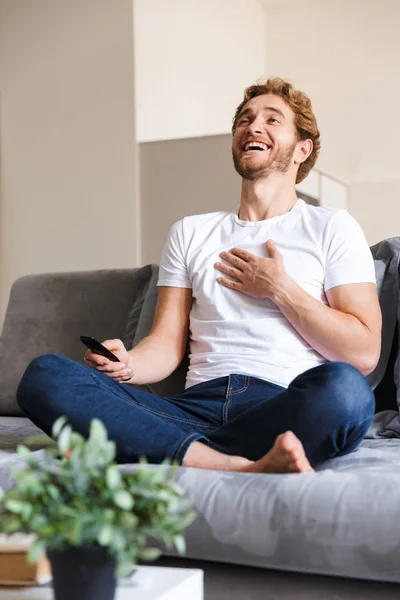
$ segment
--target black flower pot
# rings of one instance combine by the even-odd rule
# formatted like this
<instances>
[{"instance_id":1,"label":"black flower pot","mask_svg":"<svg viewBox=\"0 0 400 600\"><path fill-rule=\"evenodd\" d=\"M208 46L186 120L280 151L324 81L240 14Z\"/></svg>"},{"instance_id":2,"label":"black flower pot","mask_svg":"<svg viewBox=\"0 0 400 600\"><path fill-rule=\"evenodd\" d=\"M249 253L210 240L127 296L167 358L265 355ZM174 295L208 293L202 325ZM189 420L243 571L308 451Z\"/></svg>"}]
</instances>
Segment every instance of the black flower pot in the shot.
<instances>
[{"instance_id":1,"label":"black flower pot","mask_svg":"<svg viewBox=\"0 0 400 600\"><path fill-rule=\"evenodd\" d=\"M47 554L51 563L53 578L53 587L55 595L55 600L113 600L115 595L116 583L115 571L116 567L116 561L104 548L95 546L73 547L61 550L48 550Z\"/></svg>"}]
</instances>

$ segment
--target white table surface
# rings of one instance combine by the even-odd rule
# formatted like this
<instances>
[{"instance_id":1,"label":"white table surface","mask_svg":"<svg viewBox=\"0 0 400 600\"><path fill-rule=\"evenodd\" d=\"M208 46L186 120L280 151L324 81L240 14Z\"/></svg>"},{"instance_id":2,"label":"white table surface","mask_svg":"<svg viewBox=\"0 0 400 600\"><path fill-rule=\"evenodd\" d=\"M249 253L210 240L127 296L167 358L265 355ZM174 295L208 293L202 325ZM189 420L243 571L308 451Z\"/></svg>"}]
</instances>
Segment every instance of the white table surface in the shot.
<instances>
[{"instance_id":1,"label":"white table surface","mask_svg":"<svg viewBox=\"0 0 400 600\"><path fill-rule=\"evenodd\" d=\"M115 595L115 600L203 600L203 571L199 569L186 569L163 567L156 567L140 566L132 579L119 586ZM0 600L53 600L53 593L51 583L43 586L13 588L0 586Z\"/></svg>"}]
</instances>

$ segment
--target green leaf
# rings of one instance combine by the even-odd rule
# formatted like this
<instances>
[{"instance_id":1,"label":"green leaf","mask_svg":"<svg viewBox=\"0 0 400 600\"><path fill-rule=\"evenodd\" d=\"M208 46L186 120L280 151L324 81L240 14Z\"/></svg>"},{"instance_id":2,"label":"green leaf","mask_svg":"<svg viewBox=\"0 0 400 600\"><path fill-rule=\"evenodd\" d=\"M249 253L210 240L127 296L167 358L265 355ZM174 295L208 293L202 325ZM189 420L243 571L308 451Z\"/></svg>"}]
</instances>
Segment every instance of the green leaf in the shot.
<instances>
[{"instance_id":1,"label":"green leaf","mask_svg":"<svg viewBox=\"0 0 400 600\"><path fill-rule=\"evenodd\" d=\"M79 544L81 540L82 526L82 522L77 519L76 519L73 524L69 532L68 537L69 542L74 546Z\"/></svg>"},{"instance_id":2,"label":"green leaf","mask_svg":"<svg viewBox=\"0 0 400 600\"><path fill-rule=\"evenodd\" d=\"M112 465L108 467L107 466L106 475L106 481L107 485L110 490L114 490L120 487L122 479L121 474L117 468L116 466Z\"/></svg>"},{"instance_id":3,"label":"green leaf","mask_svg":"<svg viewBox=\"0 0 400 600\"><path fill-rule=\"evenodd\" d=\"M196 512L194 511L190 511L181 517L179 525L182 530L189 526L195 520L196 516Z\"/></svg>"},{"instance_id":4,"label":"green leaf","mask_svg":"<svg viewBox=\"0 0 400 600\"><path fill-rule=\"evenodd\" d=\"M101 529L98 536L97 540L99 544L103 546L107 546L112 541L113 533L113 527L109 524L104 524Z\"/></svg>"},{"instance_id":5,"label":"green leaf","mask_svg":"<svg viewBox=\"0 0 400 600\"><path fill-rule=\"evenodd\" d=\"M28 552L27 557L29 563L34 563L38 561L38 560L45 550L46 547L44 542L41 540L36 540L31 547Z\"/></svg>"},{"instance_id":6,"label":"green leaf","mask_svg":"<svg viewBox=\"0 0 400 600\"><path fill-rule=\"evenodd\" d=\"M40 434L36 435L28 436L25 440L27 444L31 445L35 445L39 444L43 447L45 447L54 446L55 444L54 440L50 438L45 434Z\"/></svg>"},{"instance_id":7,"label":"green leaf","mask_svg":"<svg viewBox=\"0 0 400 600\"><path fill-rule=\"evenodd\" d=\"M181 555L185 554L186 550L186 545L184 537L180 535L178 535L174 537L174 544L176 549L180 555Z\"/></svg>"},{"instance_id":8,"label":"green leaf","mask_svg":"<svg viewBox=\"0 0 400 600\"><path fill-rule=\"evenodd\" d=\"M57 487L53 484L48 484L50 485L46 486L46 489L50 497L54 500L58 500L60 496L60 493Z\"/></svg>"},{"instance_id":9,"label":"green leaf","mask_svg":"<svg viewBox=\"0 0 400 600\"><path fill-rule=\"evenodd\" d=\"M0 487L0 501L2 501L5 495L5 493L3 489L3 488Z\"/></svg>"},{"instance_id":10,"label":"green leaf","mask_svg":"<svg viewBox=\"0 0 400 600\"><path fill-rule=\"evenodd\" d=\"M59 451L62 456L64 456L67 450L69 449L71 438L72 433L72 429L70 425L66 425L62 430L58 437L58 441L57 442Z\"/></svg>"},{"instance_id":11,"label":"green leaf","mask_svg":"<svg viewBox=\"0 0 400 600\"><path fill-rule=\"evenodd\" d=\"M113 500L115 504L121 508L126 510L130 510L133 508L134 502L132 497L130 493L126 491L122 490L118 490L120 491L115 492L113 496Z\"/></svg>"},{"instance_id":12,"label":"green leaf","mask_svg":"<svg viewBox=\"0 0 400 600\"><path fill-rule=\"evenodd\" d=\"M8 510L13 513L17 514L22 513L25 506L25 502L15 499L11 498L5 500L4 504L7 510Z\"/></svg>"},{"instance_id":13,"label":"green leaf","mask_svg":"<svg viewBox=\"0 0 400 600\"><path fill-rule=\"evenodd\" d=\"M139 559L147 561L151 561L155 560L160 557L161 553L161 550L157 548L150 547L142 549L139 554Z\"/></svg>"},{"instance_id":14,"label":"green leaf","mask_svg":"<svg viewBox=\"0 0 400 600\"><path fill-rule=\"evenodd\" d=\"M112 523L114 520L116 512L112 509L111 509L108 508L103 511L103 518L106 523Z\"/></svg>"},{"instance_id":15,"label":"green leaf","mask_svg":"<svg viewBox=\"0 0 400 600\"><path fill-rule=\"evenodd\" d=\"M26 458L30 458L31 454L31 452L25 445L21 444L20 443L17 447L17 452L21 458L26 459Z\"/></svg>"},{"instance_id":16,"label":"green leaf","mask_svg":"<svg viewBox=\"0 0 400 600\"><path fill-rule=\"evenodd\" d=\"M25 522L28 521L32 514L33 510L33 506L30 504L26 502L23 507L22 511L21 512L21 516L22 518Z\"/></svg>"},{"instance_id":17,"label":"green leaf","mask_svg":"<svg viewBox=\"0 0 400 600\"><path fill-rule=\"evenodd\" d=\"M53 425L52 430L52 437L57 438L58 438L59 434L60 434L61 430L67 421L67 417L65 416L60 416L55 422Z\"/></svg>"},{"instance_id":18,"label":"green leaf","mask_svg":"<svg viewBox=\"0 0 400 600\"><path fill-rule=\"evenodd\" d=\"M104 444L107 440L107 431L103 423L98 419L92 419L90 427L90 441L93 442L93 441L99 444Z\"/></svg>"}]
</instances>

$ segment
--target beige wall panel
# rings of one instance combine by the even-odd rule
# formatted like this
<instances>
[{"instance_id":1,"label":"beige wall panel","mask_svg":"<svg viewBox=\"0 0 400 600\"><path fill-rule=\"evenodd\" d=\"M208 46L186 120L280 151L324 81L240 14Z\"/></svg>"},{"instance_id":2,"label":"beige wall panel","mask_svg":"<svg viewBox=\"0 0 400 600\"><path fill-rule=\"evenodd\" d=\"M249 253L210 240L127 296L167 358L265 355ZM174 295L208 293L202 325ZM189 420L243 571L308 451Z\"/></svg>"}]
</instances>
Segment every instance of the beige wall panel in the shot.
<instances>
[{"instance_id":1,"label":"beige wall panel","mask_svg":"<svg viewBox=\"0 0 400 600\"><path fill-rule=\"evenodd\" d=\"M370 245L374 244L386 238L400 236L400 180L394 180L383 182L368 182L360 184L351 185L349 188L349 211L359 222L365 234Z\"/></svg>"},{"instance_id":2,"label":"beige wall panel","mask_svg":"<svg viewBox=\"0 0 400 600\"><path fill-rule=\"evenodd\" d=\"M240 203L240 179L234 169L231 154L231 135L215 136L158 142L144 143L140 145L141 212L142 216L142 265L151 262L158 263L169 230L172 224L184 216L221 210L234 210Z\"/></svg>"},{"instance_id":3,"label":"beige wall panel","mask_svg":"<svg viewBox=\"0 0 400 600\"><path fill-rule=\"evenodd\" d=\"M0 0L1 175L1 319L12 282L21 275L43 272L135 266L137 258L136 237L133 38L132 0L120 0L115 3L107 0Z\"/></svg>"}]
</instances>

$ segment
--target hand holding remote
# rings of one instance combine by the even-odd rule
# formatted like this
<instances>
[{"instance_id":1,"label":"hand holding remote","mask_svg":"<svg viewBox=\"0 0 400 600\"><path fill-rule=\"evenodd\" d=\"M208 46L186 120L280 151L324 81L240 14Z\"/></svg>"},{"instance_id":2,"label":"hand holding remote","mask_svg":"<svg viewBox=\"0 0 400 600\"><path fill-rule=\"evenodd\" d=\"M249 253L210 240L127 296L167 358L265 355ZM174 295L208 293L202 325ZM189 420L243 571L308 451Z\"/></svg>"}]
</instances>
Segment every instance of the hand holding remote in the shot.
<instances>
[{"instance_id":1,"label":"hand holding remote","mask_svg":"<svg viewBox=\"0 0 400 600\"><path fill-rule=\"evenodd\" d=\"M102 345L116 357L120 361L118 362L98 353L100 349L92 343L91 348L86 353L83 360L92 367L99 371L104 373L113 379L121 383L129 381L133 375L129 362L130 357L123 343L120 339L113 339L102 342ZM89 345L88 338L83 338L87 341L81 339L85 345Z\"/></svg>"}]
</instances>

